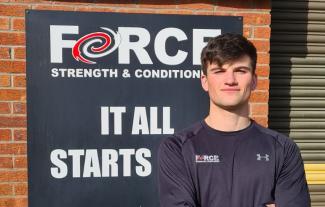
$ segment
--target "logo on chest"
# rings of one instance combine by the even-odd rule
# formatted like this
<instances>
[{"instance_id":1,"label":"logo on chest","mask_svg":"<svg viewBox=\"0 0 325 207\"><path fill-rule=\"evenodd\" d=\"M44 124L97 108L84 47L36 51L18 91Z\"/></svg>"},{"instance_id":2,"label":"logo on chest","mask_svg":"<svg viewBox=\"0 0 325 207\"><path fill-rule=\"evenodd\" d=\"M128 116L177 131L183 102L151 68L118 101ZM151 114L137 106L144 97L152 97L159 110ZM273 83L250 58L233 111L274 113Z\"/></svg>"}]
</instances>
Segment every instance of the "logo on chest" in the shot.
<instances>
[{"instance_id":1,"label":"logo on chest","mask_svg":"<svg viewBox=\"0 0 325 207\"><path fill-rule=\"evenodd\" d=\"M219 155L195 155L195 162L200 163L216 163L220 162Z\"/></svg>"},{"instance_id":2,"label":"logo on chest","mask_svg":"<svg viewBox=\"0 0 325 207\"><path fill-rule=\"evenodd\" d=\"M259 161L263 161L261 160L268 162L270 159L268 154L263 155L263 156L260 154L256 154L258 162Z\"/></svg>"}]
</instances>

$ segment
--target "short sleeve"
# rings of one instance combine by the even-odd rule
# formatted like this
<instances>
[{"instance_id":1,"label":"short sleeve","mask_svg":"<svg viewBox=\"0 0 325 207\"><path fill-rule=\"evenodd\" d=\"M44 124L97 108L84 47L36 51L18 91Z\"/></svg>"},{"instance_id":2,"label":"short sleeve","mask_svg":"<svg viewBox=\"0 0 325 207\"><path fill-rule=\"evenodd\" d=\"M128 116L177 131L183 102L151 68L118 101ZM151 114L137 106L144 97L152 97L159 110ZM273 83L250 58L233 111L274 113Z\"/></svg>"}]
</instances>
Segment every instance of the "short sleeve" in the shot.
<instances>
[{"instance_id":1,"label":"short sleeve","mask_svg":"<svg viewBox=\"0 0 325 207\"><path fill-rule=\"evenodd\" d=\"M276 207L310 207L310 197L308 187L306 180L303 161L298 147L292 140L288 140L285 144L284 151L284 159L283 164L277 177L275 192L275 199Z\"/></svg>"},{"instance_id":2,"label":"short sleeve","mask_svg":"<svg viewBox=\"0 0 325 207\"><path fill-rule=\"evenodd\" d=\"M185 164L184 159L181 148L182 146L180 140L175 137L170 137L162 141L159 147L158 154L158 179L159 187L160 207L196 207L194 186L191 180Z\"/></svg>"}]
</instances>

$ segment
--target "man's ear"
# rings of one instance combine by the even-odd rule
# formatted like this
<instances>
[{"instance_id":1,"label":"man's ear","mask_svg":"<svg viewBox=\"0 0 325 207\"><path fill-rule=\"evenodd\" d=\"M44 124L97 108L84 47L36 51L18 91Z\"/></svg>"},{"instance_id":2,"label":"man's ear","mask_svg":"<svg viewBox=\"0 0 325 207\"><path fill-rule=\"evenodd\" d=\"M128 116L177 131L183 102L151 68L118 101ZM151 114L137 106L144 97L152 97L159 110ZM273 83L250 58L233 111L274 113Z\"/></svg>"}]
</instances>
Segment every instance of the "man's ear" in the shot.
<instances>
[{"instance_id":1,"label":"man's ear","mask_svg":"<svg viewBox=\"0 0 325 207\"><path fill-rule=\"evenodd\" d=\"M204 90L204 91L208 92L208 86L207 79L207 75L202 74L201 77L201 83L202 87Z\"/></svg>"},{"instance_id":2,"label":"man's ear","mask_svg":"<svg viewBox=\"0 0 325 207\"><path fill-rule=\"evenodd\" d=\"M252 85L251 86L251 90L255 90L257 86L257 79L258 79L256 74L253 74Z\"/></svg>"}]
</instances>

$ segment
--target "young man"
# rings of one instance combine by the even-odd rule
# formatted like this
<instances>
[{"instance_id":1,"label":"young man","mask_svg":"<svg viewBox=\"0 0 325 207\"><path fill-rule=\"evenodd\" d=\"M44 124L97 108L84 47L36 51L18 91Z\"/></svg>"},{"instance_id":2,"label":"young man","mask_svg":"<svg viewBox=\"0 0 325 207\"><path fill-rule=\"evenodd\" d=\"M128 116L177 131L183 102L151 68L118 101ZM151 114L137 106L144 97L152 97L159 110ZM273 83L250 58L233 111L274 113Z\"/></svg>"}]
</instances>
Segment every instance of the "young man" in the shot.
<instances>
[{"instance_id":1,"label":"young man","mask_svg":"<svg viewBox=\"0 0 325 207\"><path fill-rule=\"evenodd\" d=\"M209 114L205 119L182 131L164 140L159 147L159 190L161 207L261 207L265 206L288 207L309 207L311 202L306 181L303 163L298 147L291 139L279 133L261 126L249 118L249 98L252 90L256 89L257 79L255 72L257 56L256 49L253 44L241 35L233 34L224 34L210 40L202 52L201 57L203 74L201 78L202 87L209 94L210 100Z\"/></svg>"}]
</instances>

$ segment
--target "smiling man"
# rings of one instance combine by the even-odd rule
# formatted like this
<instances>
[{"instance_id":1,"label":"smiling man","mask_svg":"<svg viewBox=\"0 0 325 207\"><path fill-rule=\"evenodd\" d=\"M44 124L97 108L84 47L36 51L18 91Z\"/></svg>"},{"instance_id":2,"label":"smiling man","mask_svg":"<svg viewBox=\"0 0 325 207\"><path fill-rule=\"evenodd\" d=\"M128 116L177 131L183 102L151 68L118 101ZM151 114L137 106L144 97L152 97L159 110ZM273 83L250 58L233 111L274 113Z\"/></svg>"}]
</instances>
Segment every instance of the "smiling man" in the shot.
<instances>
[{"instance_id":1,"label":"smiling man","mask_svg":"<svg viewBox=\"0 0 325 207\"><path fill-rule=\"evenodd\" d=\"M163 140L159 148L158 158L159 166L159 190L161 207L275 207L310 207L310 198L306 181L303 163L300 152L296 144L289 138L275 131L265 128L249 118L249 98L252 90L256 89L257 79L255 72L257 56L256 49L252 43L242 36L237 34L224 34L210 40L201 53L202 71L201 83L203 88L208 94L210 98L209 114L205 119L174 135Z\"/></svg>"}]
</instances>

